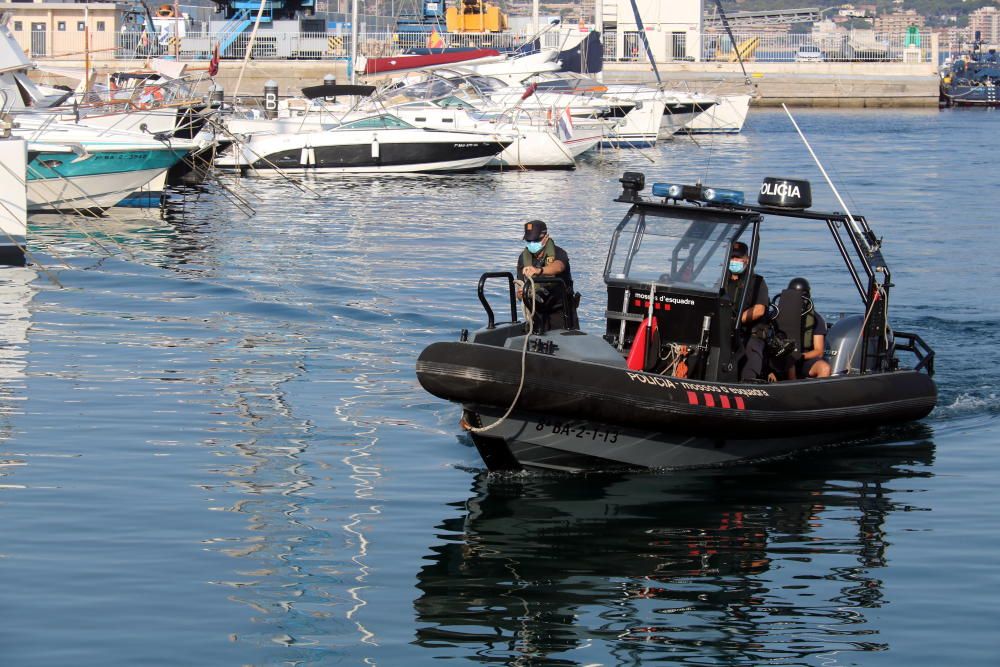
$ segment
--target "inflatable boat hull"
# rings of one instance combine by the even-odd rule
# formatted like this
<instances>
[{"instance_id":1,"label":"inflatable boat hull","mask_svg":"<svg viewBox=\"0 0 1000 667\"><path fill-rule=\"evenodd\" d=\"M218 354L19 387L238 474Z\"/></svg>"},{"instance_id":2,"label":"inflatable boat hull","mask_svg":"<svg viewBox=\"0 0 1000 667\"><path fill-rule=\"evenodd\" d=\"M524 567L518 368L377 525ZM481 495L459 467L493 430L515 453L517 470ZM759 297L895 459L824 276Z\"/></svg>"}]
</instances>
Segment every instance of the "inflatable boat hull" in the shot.
<instances>
[{"instance_id":1,"label":"inflatable boat hull","mask_svg":"<svg viewBox=\"0 0 1000 667\"><path fill-rule=\"evenodd\" d=\"M786 455L792 452L842 442L879 427L926 417L937 401L934 383L926 374L908 370L766 384L703 382L638 372L624 368L528 352L525 365L525 384L515 412L504 424L473 438L490 469L515 469L526 466L579 470L621 467L656 468L703 467ZM464 405L469 413L466 420L488 425L505 412L516 395L521 369L520 350L465 342L433 344L424 350L416 364L420 385L436 396Z\"/></svg>"}]
</instances>

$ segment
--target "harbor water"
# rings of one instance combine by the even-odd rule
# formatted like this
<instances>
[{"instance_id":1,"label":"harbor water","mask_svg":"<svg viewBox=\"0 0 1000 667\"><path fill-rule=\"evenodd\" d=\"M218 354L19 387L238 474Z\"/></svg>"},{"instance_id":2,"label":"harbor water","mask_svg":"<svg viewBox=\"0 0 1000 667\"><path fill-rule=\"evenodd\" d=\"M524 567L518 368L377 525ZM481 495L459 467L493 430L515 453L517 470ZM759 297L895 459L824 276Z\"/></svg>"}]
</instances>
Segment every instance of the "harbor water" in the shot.
<instances>
[{"instance_id":1,"label":"harbor water","mask_svg":"<svg viewBox=\"0 0 1000 667\"><path fill-rule=\"evenodd\" d=\"M935 350L940 404L927 419L839 449L768 464L702 472L491 477L458 425L460 410L421 391L413 367L421 348L486 322L474 290L480 272L514 268L524 220L541 217L571 257L585 330L603 331L603 265L610 235L627 208L614 202L623 170L644 171L648 180L743 188L753 200L764 175L811 179L816 209L841 209L782 111L753 111L741 136L678 138L647 150L606 151L585 157L576 171L480 173L442 176L311 178L297 184L277 176L227 180L173 195L166 213L119 210L97 221L55 216L32 218L29 268L0 268L0 663L7 665L422 665L437 660L492 665L783 664L826 665L987 665L1000 656L998 475L1000 282L996 265L998 114L979 111L800 111L795 116L853 211L868 216L893 271L891 315L897 329L919 333ZM818 309L830 320L859 310L859 300L825 225L768 219L762 233L761 268L774 294L796 275L809 278Z\"/></svg>"}]
</instances>

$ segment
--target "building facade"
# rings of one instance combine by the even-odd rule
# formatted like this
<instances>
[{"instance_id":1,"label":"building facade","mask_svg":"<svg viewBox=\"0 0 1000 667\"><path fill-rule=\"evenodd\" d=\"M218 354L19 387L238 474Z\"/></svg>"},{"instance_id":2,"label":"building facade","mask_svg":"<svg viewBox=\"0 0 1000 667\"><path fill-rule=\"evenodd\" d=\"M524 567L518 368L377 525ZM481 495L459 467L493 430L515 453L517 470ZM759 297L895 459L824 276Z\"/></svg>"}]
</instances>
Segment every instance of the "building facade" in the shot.
<instances>
[{"instance_id":1,"label":"building facade","mask_svg":"<svg viewBox=\"0 0 1000 667\"><path fill-rule=\"evenodd\" d=\"M673 0L669 3L658 0L635 0L646 38L657 63L681 60L700 60L703 11L702 0ZM616 58L628 60L642 60L646 59L638 25L630 0L598 0L599 8L594 8L602 14L601 26L596 26L606 36L605 43L614 35Z\"/></svg>"},{"instance_id":2,"label":"building facade","mask_svg":"<svg viewBox=\"0 0 1000 667\"><path fill-rule=\"evenodd\" d=\"M877 32L888 33L905 33L910 26L924 27L925 23L925 18L913 10L906 10L889 14L885 14L875 17L874 22L874 29Z\"/></svg>"},{"instance_id":3,"label":"building facade","mask_svg":"<svg viewBox=\"0 0 1000 667\"><path fill-rule=\"evenodd\" d=\"M7 15L9 28L20 46L33 58L56 58L83 59L86 50L96 50L114 47L116 34L120 28L125 6L114 2L93 2L85 3L63 2L45 2L35 0L31 2L0 2L0 13Z\"/></svg>"},{"instance_id":4,"label":"building facade","mask_svg":"<svg viewBox=\"0 0 1000 667\"><path fill-rule=\"evenodd\" d=\"M980 40L983 45L995 47L1000 43L1000 10L996 7L983 7L970 13L969 18L969 30L973 39L975 38L975 32L980 32Z\"/></svg>"}]
</instances>

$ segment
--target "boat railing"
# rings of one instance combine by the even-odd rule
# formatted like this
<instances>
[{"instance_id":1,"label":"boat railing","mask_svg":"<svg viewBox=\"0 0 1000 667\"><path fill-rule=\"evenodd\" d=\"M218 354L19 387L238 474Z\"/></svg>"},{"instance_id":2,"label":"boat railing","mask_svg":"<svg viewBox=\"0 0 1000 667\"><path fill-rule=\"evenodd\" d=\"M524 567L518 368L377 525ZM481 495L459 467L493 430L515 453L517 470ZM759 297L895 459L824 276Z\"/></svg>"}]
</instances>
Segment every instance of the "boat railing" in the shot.
<instances>
[{"instance_id":1,"label":"boat railing","mask_svg":"<svg viewBox=\"0 0 1000 667\"><path fill-rule=\"evenodd\" d=\"M487 329L496 329L495 315L484 293L485 284L488 280L496 278L506 278L508 285L508 293L511 316L510 323L517 323L517 292L518 282L510 272L488 272L481 275L477 289L477 295L487 314ZM572 286L559 276L543 276L539 275L532 280L537 288L548 286L561 288L559 294L562 300L562 311L565 315L566 320L565 329L579 329L576 311L579 296L573 291Z\"/></svg>"},{"instance_id":2,"label":"boat railing","mask_svg":"<svg viewBox=\"0 0 1000 667\"><path fill-rule=\"evenodd\" d=\"M515 282L514 275L510 272L488 272L481 275L478 283L477 292L478 297L486 312L488 320L487 329L491 329L495 328L495 315L485 295L484 290L487 280L501 278L505 278L508 283L509 303L511 315L511 323L515 323L518 321L517 314Z\"/></svg>"},{"instance_id":3,"label":"boat railing","mask_svg":"<svg viewBox=\"0 0 1000 667\"><path fill-rule=\"evenodd\" d=\"M918 371L925 370L929 376L933 377L934 373L934 359L935 353L930 347L919 335L905 332L894 331L894 347L896 351L906 351L911 352L917 357L917 363L912 370Z\"/></svg>"}]
</instances>

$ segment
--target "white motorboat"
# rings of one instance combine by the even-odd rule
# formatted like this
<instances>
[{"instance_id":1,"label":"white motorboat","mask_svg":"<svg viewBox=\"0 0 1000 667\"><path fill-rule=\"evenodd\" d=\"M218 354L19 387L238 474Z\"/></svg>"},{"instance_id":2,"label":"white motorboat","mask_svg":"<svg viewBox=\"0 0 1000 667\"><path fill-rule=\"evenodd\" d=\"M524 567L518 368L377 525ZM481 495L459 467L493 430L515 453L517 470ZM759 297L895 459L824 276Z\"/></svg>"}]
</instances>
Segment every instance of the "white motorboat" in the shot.
<instances>
[{"instance_id":1,"label":"white motorboat","mask_svg":"<svg viewBox=\"0 0 1000 667\"><path fill-rule=\"evenodd\" d=\"M28 141L27 192L29 212L49 210L98 213L115 205L135 191L140 191L153 180L186 156L197 146L194 142L174 139L162 141L146 134L116 132L46 121L41 128L17 127L11 133ZM30 116L19 116L20 125Z\"/></svg>"},{"instance_id":2,"label":"white motorboat","mask_svg":"<svg viewBox=\"0 0 1000 667\"><path fill-rule=\"evenodd\" d=\"M330 129L291 133L271 133L259 132L246 136L243 141L235 142L216 158L216 166L223 168L266 170L278 169L299 171L353 173L401 173L475 170L486 166L493 157L512 144L512 138L498 133L452 131L418 128L390 114L381 113L349 119Z\"/></svg>"},{"instance_id":3,"label":"white motorboat","mask_svg":"<svg viewBox=\"0 0 1000 667\"><path fill-rule=\"evenodd\" d=\"M694 134L705 134L718 133L735 134L741 131L747 116L752 96L748 94L733 94L731 95L720 95L715 98L715 104L704 110L682 128L682 132Z\"/></svg>"}]
</instances>

